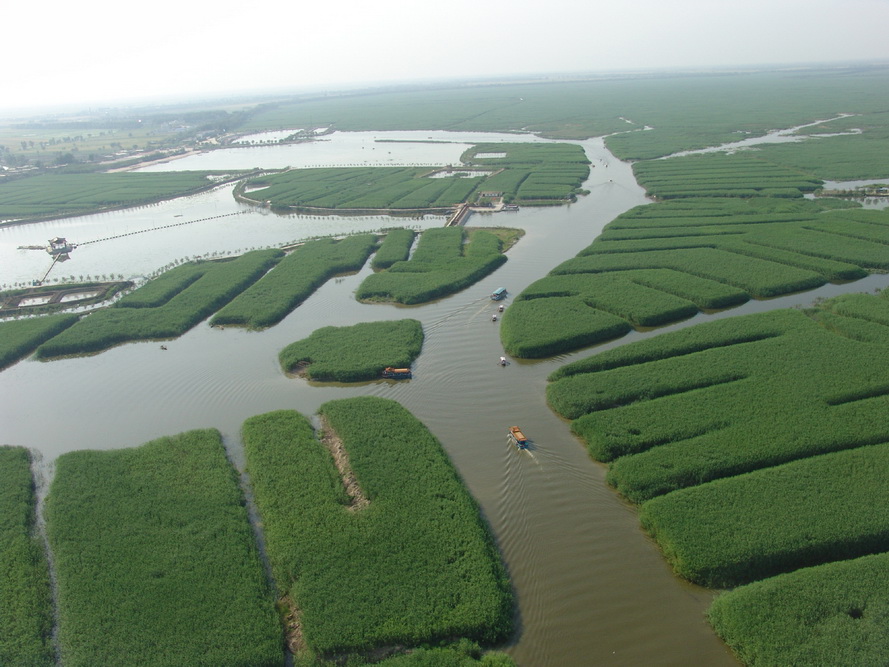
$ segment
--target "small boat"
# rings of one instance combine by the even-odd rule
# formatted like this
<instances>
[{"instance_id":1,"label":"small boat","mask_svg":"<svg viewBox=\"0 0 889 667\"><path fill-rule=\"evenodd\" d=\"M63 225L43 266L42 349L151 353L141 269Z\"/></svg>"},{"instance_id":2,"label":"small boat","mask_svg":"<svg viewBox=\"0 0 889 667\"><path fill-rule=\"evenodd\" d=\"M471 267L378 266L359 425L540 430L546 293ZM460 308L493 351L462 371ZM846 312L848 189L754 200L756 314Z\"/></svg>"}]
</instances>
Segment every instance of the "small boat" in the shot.
<instances>
[{"instance_id":1,"label":"small boat","mask_svg":"<svg viewBox=\"0 0 889 667\"><path fill-rule=\"evenodd\" d=\"M412 372L410 368L398 368L386 367L382 372L382 378L401 379L408 379L412 378Z\"/></svg>"},{"instance_id":2,"label":"small boat","mask_svg":"<svg viewBox=\"0 0 889 667\"><path fill-rule=\"evenodd\" d=\"M521 430L518 426L510 426L508 432L508 438L520 449L527 449L528 444L528 440Z\"/></svg>"},{"instance_id":3,"label":"small boat","mask_svg":"<svg viewBox=\"0 0 889 667\"><path fill-rule=\"evenodd\" d=\"M507 291L505 287L500 287L494 291L491 295L491 299L497 301L504 299L507 295Z\"/></svg>"}]
</instances>

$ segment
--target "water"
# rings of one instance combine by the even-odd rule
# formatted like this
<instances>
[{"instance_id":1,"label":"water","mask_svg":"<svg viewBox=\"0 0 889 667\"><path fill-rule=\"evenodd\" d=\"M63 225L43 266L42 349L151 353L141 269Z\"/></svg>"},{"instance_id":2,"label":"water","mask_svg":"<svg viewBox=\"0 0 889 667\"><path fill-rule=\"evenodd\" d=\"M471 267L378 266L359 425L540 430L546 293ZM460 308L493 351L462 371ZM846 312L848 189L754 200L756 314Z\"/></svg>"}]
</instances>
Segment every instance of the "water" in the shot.
<instances>
[{"instance_id":1,"label":"water","mask_svg":"<svg viewBox=\"0 0 889 667\"><path fill-rule=\"evenodd\" d=\"M369 270L330 281L278 325L262 333L199 325L161 350L157 341L123 345L95 356L47 362L23 361L0 373L0 442L30 447L38 453L41 475L51 475L54 458L67 451L135 446L154 438L196 428L218 427L235 465L244 468L239 430L246 417L286 407L312 416L326 400L371 394L397 400L423 421L442 442L493 528L518 595L520 631L506 650L523 666L737 664L703 618L714 593L677 580L640 527L635 509L619 499L604 481L605 467L591 461L565 422L545 406L546 376L563 363L590 355L592 349L539 361L514 360L500 368L499 324L490 320L498 305L487 296L502 285L513 295L591 242L614 216L646 201L629 168L606 151L601 140L582 142L593 164L586 198L561 208L526 208L514 213L472 214L469 226L519 226L527 235L508 253L509 261L488 278L451 297L417 307L359 304L352 295ZM372 217L279 216L241 207L225 189L140 209L0 230L0 281L20 280L47 268L47 255L34 251L16 251L13 246L59 235L77 241L106 237L122 229L149 230L163 223L226 216L79 247L61 272L144 275L176 258L275 244L309 235L377 229L393 224L440 227L443 218L409 220ZM426 338L411 381L367 383L355 386L310 383L285 376L276 362L279 350L322 326L409 317L422 321ZM752 302L724 314L697 316L675 328L708 318L810 302L817 294L849 290L851 286L827 286L821 290L765 302ZM529 452L520 452L506 442L506 427L518 423L533 443ZM869 290L886 284L887 276L874 276L852 286ZM654 334L636 333L611 345Z\"/></svg>"}]
</instances>

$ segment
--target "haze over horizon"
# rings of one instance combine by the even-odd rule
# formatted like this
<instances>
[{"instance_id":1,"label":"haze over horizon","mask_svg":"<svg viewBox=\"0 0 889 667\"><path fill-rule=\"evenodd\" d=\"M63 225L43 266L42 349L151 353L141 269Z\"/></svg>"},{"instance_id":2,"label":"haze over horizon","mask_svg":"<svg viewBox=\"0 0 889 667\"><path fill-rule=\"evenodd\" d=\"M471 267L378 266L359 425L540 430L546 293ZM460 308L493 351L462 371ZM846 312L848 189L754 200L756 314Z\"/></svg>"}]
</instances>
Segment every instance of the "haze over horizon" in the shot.
<instances>
[{"instance_id":1,"label":"haze over horizon","mask_svg":"<svg viewBox=\"0 0 889 667\"><path fill-rule=\"evenodd\" d=\"M783 64L889 61L889 43L884 34L889 18L889 0L758 0L715 2L704 0L638 0L631 5L579 0L552 0L546 4L520 6L501 0L453 0L445 6L429 6L397 0L376 1L336 0L313 12L294 4L257 12L231 0L185 2L159 0L125 16L107 0L85 0L48 9L37 3L14 3L4 10L6 26L17 28L3 35L7 64L0 73L0 110L137 101L190 96L201 98L247 92L342 88L449 79L473 79L563 73L765 66Z\"/></svg>"}]
</instances>

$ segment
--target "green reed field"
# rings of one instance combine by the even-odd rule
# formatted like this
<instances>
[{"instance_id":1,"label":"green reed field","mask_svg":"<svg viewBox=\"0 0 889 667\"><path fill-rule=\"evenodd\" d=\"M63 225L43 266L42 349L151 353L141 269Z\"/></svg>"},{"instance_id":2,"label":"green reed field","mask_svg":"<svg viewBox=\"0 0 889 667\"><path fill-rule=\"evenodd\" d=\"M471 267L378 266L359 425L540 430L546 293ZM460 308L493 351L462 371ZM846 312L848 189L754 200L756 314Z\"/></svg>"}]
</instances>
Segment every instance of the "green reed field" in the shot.
<instances>
[{"instance_id":1,"label":"green reed field","mask_svg":"<svg viewBox=\"0 0 889 667\"><path fill-rule=\"evenodd\" d=\"M719 635L745 664L796 665L826 664L851 667L883 663L889 651L889 636L885 631L889 593L889 552L802 569L737 588L718 597L709 610L709 620Z\"/></svg>"},{"instance_id":2,"label":"green reed field","mask_svg":"<svg viewBox=\"0 0 889 667\"><path fill-rule=\"evenodd\" d=\"M118 173L46 174L0 182L0 220L27 218L70 216L111 208L134 206L193 193L213 185L205 172L153 173Z\"/></svg>"},{"instance_id":3,"label":"green reed field","mask_svg":"<svg viewBox=\"0 0 889 667\"><path fill-rule=\"evenodd\" d=\"M79 320L79 316L74 314L60 314L34 318L0 322L0 370L26 357L36 350L42 343L55 336Z\"/></svg>"},{"instance_id":4,"label":"green reed field","mask_svg":"<svg viewBox=\"0 0 889 667\"><path fill-rule=\"evenodd\" d=\"M552 205L574 200L589 173L588 161L581 146L568 144L478 144L464 153L460 160L469 167L494 169L490 176L472 176L473 172L456 170L454 177L432 177L440 169L395 167L331 168L291 170L257 177L248 182L252 189L244 194L251 199L270 203L274 207L375 210L439 209L451 207L464 202L475 202L483 192L501 192L506 202ZM505 153L505 157L489 158L475 156L491 152Z\"/></svg>"},{"instance_id":5,"label":"green reed field","mask_svg":"<svg viewBox=\"0 0 889 667\"><path fill-rule=\"evenodd\" d=\"M232 300L211 319L211 325L242 325L254 329L266 328L278 323L330 278L340 274L358 272L377 245L377 238L374 234L350 235L342 240L324 239L310 241L298 247L278 263L275 268Z\"/></svg>"},{"instance_id":6,"label":"green reed field","mask_svg":"<svg viewBox=\"0 0 889 667\"><path fill-rule=\"evenodd\" d=\"M889 552L889 530L882 509L887 503L884 479L889 470L889 424L884 418L889 392L887 352L889 348L889 297L847 293L807 311L785 310L714 321L619 347L564 366L551 375L546 397L556 413L573 420L571 428L586 443L593 458L610 463L607 479L622 495L639 504L642 524L653 537L678 575L705 586L728 587L761 581L718 599L711 613L716 629L744 661L783 665L785 656L808 656L804 664L852 664L857 657L879 654L885 647L881 633L863 634L881 611L878 602L865 603L872 566L842 566L848 559ZM852 652L838 652L854 640L863 642ZM770 595L778 596L777 608L762 601ZM753 600L763 608L748 619ZM798 643L802 632L814 633L806 642Z\"/></svg>"},{"instance_id":7,"label":"green reed field","mask_svg":"<svg viewBox=\"0 0 889 667\"><path fill-rule=\"evenodd\" d=\"M394 263L407 260L416 236L414 230L404 228L388 229L370 264L375 271L387 269Z\"/></svg>"},{"instance_id":8,"label":"green reed field","mask_svg":"<svg viewBox=\"0 0 889 667\"><path fill-rule=\"evenodd\" d=\"M506 349L515 356L544 357L606 340L614 335L602 312L620 317L633 326L658 326L688 317L699 311L732 307L753 298L766 298L817 287L827 282L849 281L863 277L869 272L889 270L889 255L884 251L889 240L889 212L851 208L834 208L834 200L816 201L759 197L751 199L698 198L674 200L635 208L616 218L590 246L555 268L547 276L529 285L504 315L501 337ZM540 327L540 314L544 308L556 315L559 326L548 328Z\"/></svg>"},{"instance_id":9,"label":"green reed field","mask_svg":"<svg viewBox=\"0 0 889 667\"><path fill-rule=\"evenodd\" d=\"M677 573L687 579L706 586L718 588L740 584L809 566L889 551L889 514L874 509L886 507L889 499L885 477L889 470L889 444L856 447L852 449L815 456L673 492L644 503L639 511L642 524L654 538Z\"/></svg>"},{"instance_id":10,"label":"green reed field","mask_svg":"<svg viewBox=\"0 0 889 667\"><path fill-rule=\"evenodd\" d=\"M621 159L651 159L684 150L706 147L837 116L844 112L858 113L845 126L863 128L862 143L873 142L869 155L885 155L886 137L878 133L886 127L885 98L873 91L889 90L889 71L884 67L851 67L828 70L768 71L737 73L616 78L538 84L502 82L496 86L372 92L338 97L310 97L260 108L245 122L244 131L272 130L296 127L333 127L338 130L402 130L445 129L459 131L529 131L550 137L576 139L608 135L608 147ZM842 157L850 154L844 149L838 149Z\"/></svg>"},{"instance_id":11,"label":"green reed field","mask_svg":"<svg viewBox=\"0 0 889 667\"><path fill-rule=\"evenodd\" d=\"M504 640L512 630L512 596L506 575L488 529L441 446L424 425L396 402L372 396L327 402L319 410L326 423L321 437L339 437L348 455L348 469L341 459L344 473L339 472L327 447L318 440L308 419L293 411L279 411L251 418L243 426L247 465L262 521L273 574L282 593L291 596L299 614L305 650L316 655L369 651L379 646L400 645L409 647L460 636L488 644ZM343 478L355 482L347 493Z\"/></svg>"},{"instance_id":12,"label":"green reed field","mask_svg":"<svg viewBox=\"0 0 889 667\"><path fill-rule=\"evenodd\" d=\"M248 518L237 475L226 458L219 432L207 429L155 440L140 447L105 451L76 451L59 456L46 507L47 528L58 581L59 641L62 661L65 666L128 665L277 665L283 664L282 634Z\"/></svg>"},{"instance_id":13,"label":"green reed field","mask_svg":"<svg viewBox=\"0 0 889 667\"><path fill-rule=\"evenodd\" d=\"M53 623L49 571L41 540L34 535L35 509L36 502L30 466L31 460L29 452L21 447L0 446L0 664L7 665L50 666L56 663L50 635Z\"/></svg>"},{"instance_id":14,"label":"green reed field","mask_svg":"<svg viewBox=\"0 0 889 667\"><path fill-rule=\"evenodd\" d=\"M470 286L493 271L508 260L502 251L504 246L501 235L515 240L519 235L515 230L501 230L493 232L480 229L469 230L462 227L427 228L420 236L416 250L410 260L392 263L388 270L370 275L361 284L355 293L358 300L393 302L405 304L418 304L455 293Z\"/></svg>"},{"instance_id":15,"label":"green reed field","mask_svg":"<svg viewBox=\"0 0 889 667\"><path fill-rule=\"evenodd\" d=\"M424 338L421 322L411 319L362 323L347 327L323 327L314 331L308 338L293 343L284 348L279 355L280 364L286 373L301 368L308 379L317 381L356 382L379 379L384 368L391 366L397 368L410 367L421 351Z\"/></svg>"},{"instance_id":16,"label":"green reed field","mask_svg":"<svg viewBox=\"0 0 889 667\"><path fill-rule=\"evenodd\" d=\"M128 341L173 338L181 335L212 314L261 277L284 253L279 250L260 250L247 253L238 258L183 264L123 298L111 307L96 311L41 345L36 352L38 358L51 358L65 355L95 353Z\"/></svg>"}]
</instances>

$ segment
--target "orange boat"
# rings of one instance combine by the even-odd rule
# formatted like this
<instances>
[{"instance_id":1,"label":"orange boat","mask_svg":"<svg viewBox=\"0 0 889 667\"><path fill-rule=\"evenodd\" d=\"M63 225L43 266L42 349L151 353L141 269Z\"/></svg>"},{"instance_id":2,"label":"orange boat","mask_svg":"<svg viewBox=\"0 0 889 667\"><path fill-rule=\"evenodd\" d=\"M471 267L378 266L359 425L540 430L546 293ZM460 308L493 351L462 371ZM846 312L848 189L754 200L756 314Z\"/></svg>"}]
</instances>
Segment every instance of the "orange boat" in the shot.
<instances>
[{"instance_id":1,"label":"orange boat","mask_svg":"<svg viewBox=\"0 0 889 667\"><path fill-rule=\"evenodd\" d=\"M412 372L410 368L398 368L386 367L382 373L382 378L404 379L408 379L412 377Z\"/></svg>"},{"instance_id":2,"label":"orange boat","mask_svg":"<svg viewBox=\"0 0 889 667\"><path fill-rule=\"evenodd\" d=\"M518 426L510 426L508 432L509 438L513 441L516 446L521 449L526 449L529 441Z\"/></svg>"}]
</instances>

